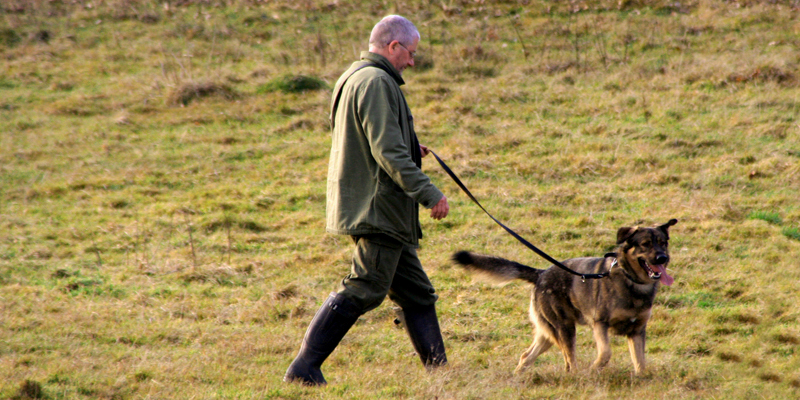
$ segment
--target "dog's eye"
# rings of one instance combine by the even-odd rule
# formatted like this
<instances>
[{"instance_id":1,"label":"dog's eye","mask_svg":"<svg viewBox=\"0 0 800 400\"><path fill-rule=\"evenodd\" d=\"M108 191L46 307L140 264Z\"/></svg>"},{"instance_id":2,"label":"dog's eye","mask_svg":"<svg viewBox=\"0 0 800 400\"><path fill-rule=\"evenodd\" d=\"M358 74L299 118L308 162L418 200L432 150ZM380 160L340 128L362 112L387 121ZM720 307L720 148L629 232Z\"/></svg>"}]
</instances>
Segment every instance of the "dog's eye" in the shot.
<instances>
[{"instance_id":1,"label":"dog's eye","mask_svg":"<svg viewBox=\"0 0 800 400\"><path fill-rule=\"evenodd\" d=\"M650 247L652 243L651 242L650 240L645 240L640 243L641 246L646 247Z\"/></svg>"}]
</instances>

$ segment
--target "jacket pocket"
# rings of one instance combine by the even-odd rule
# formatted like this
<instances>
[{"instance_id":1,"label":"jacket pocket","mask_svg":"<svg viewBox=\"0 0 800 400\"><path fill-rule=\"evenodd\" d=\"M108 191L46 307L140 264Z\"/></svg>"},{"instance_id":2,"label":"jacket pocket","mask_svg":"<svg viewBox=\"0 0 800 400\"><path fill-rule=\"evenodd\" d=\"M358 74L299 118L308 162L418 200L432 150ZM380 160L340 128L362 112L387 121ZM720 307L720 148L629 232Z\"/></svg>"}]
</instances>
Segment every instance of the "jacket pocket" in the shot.
<instances>
[{"instance_id":1,"label":"jacket pocket","mask_svg":"<svg viewBox=\"0 0 800 400\"><path fill-rule=\"evenodd\" d=\"M413 236L412 232L413 228L414 210L415 202L401 189L394 182L390 185L380 182L375 200L375 210L377 211L378 225L386 228L386 230L395 232L410 240Z\"/></svg>"}]
</instances>

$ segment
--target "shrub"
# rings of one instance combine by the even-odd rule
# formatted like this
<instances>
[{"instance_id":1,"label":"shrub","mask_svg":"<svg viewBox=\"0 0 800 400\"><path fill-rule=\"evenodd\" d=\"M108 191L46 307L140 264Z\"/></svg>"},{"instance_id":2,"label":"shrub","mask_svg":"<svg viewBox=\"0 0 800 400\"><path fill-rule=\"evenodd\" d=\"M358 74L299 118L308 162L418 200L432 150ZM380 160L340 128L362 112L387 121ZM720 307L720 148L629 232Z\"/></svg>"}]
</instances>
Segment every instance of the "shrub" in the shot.
<instances>
[{"instance_id":1,"label":"shrub","mask_svg":"<svg viewBox=\"0 0 800 400\"><path fill-rule=\"evenodd\" d=\"M45 398L44 392L40 383L32 380L25 380L20 387L18 391L16 398L25 399L41 399Z\"/></svg>"},{"instance_id":2,"label":"shrub","mask_svg":"<svg viewBox=\"0 0 800 400\"><path fill-rule=\"evenodd\" d=\"M189 83L176 87L168 94L167 99L168 104L177 105L181 104L186 105L196 99L213 96L219 96L228 99L233 99L238 97L235 91L226 85L213 82L205 82L201 83Z\"/></svg>"},{"instance_id":3,"label":"shrub","mask_svg":"<svg viewBox=\"0 0 800 400\"><path fill-rule=\"evenodd\" d=\"M319 90L327 88L327 84L322 80L316 77L301 75L293 75L287 74L274 79L258 88L258 93L266 93L278 91L281 91L285 93L297 93L309 91Z\"/></svg>"}]
</instances>

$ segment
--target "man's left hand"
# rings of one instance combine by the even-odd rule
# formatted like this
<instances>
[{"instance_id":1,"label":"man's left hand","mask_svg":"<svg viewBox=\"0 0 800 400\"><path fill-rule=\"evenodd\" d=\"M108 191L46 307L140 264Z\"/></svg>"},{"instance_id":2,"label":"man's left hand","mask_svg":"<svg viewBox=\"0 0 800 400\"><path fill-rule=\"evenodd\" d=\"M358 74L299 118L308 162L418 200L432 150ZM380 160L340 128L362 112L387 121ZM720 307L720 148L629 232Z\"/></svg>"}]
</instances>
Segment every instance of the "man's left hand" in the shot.
<instances>
[{"instance_id":1,"label":"man's left hand","mask_svg":"<svg viewBox=\"0 0 800 400\"><path fill-rule=\"evenodd\" d=\"M440 200L431 210L431 217L436 220L440 220L444 218L448 215L449 211L449 205L446 197L444 195Z\"/></svg>"},{"instance_id":2,"label":"man's left hand","mask_svg":"<svg viewBox=\"0 0 800 400\"><path fill-rule=\"evenodd\" d=\"M426 146L419 144L421 155L423 158L427 156L430 152L430 151Z\"/></svg>"}]
</instances>

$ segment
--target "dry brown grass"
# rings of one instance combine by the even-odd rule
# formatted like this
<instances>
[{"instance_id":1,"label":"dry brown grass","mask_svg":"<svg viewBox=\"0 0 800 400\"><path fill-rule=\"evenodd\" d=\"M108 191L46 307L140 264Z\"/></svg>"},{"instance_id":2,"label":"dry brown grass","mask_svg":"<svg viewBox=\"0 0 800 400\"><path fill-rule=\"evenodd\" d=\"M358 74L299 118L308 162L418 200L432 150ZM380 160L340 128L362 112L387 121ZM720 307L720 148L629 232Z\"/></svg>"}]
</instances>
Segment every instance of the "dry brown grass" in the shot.
<instances>
[{"instance_id":1,"label":"dry brown grass","mask_svg":"<svg viewBox=\"0 0 800 400\"><path fill-rule=\"evenodd\" d=\"M797 306L800 211L795 199L800 188L796 37L798 5L793 2L700 2L546 2L456 1L439 4L412 1L401 4L330 2L170 2L132 1L72 2L3 2L0 31L0 316L0 397L89 398L680 398L797 398L800 364L795 350L800 333ZM405 73L407 94L421 139L447 161L493 214L557 258L603 254L612 244L618 226L680 220L672 233L674 286L661 289L648 331L648 373L633 377L624 339L613 339L613 361L601 374L586 371L595 351L589 330L579 330L579 373L565 374L558 352L545 353L529 372L515 377L511 372L531 333L526 318L528 288L518 284L497 288L475 282L450 265L450 253L461 248L491 253L542 268L546 266L481 214L430 159L423 168L451 200L451 215L441 223L422 217L426 237L419 253L440 295L439 311L451 366L432 375L424 372L387 304L364 316L323 368L331 386L313 390L280 381L315 310L349 268L349 240L323 233L330 91L265 91L264 86L283 76L309 76L329 87L365 45L365 34L379 16L397 10L417 22L423 37L419 50L433 61Z\"/></svg>"}]
</instances>

